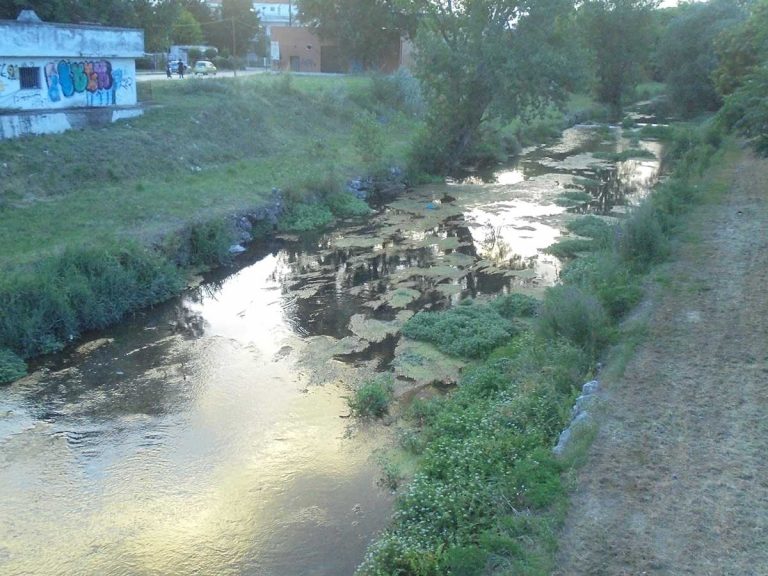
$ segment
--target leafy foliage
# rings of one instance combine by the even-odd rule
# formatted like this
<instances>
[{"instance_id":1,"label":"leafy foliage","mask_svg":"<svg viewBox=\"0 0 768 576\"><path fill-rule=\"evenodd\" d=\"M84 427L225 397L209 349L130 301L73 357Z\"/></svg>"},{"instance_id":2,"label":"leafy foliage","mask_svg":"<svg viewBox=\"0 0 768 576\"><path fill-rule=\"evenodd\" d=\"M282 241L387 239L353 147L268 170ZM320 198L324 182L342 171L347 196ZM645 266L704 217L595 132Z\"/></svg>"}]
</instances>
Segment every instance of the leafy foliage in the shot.
<instances>
[{"instance_id":1,"label":"leafy foliage","mask_svg":"<svg viewBox=\"0 0 768 576\"><path fill-rule=\"evenodd\" d=\"M768 60L768 0L757 0L745 4L749 10L749 17L741 25L733 27L723 32L716 42L716 50L720 64L714 72L714 81L718 91L721 95L726 96L737 90L754 71Z\"/></svg>"},{"instance_id":2,"label":"leafy foliage","mask_svg":"<svg viewBox=\"0 0 768 576\"><path fill-rule=\"evenodd\" d=\"M549 289L538 318L538 331L543 336L552 339L562 337L582 348L586 352L594 357L607 341L610 332L609 318L600 301L592 294L574 286L556 286Z\"/></svg>"},{"instance_id":3,"label":"leafy foliage","mask_svg":"<svg viewBox=\"0 0 768 576\"><path fill-rule=\"evenodd\" d=\"M392 398L393 392L393 384L391 376L387 375L383 375L365 383L355 391L354 396L348 399L348 403L353 413L359 417L380 417L387 413L389 404Z\"/></svg>"},{"instance_id":4,"label":"leafy foliage","mask_svg":"<svg viewBox=\"0 0 768 576\"><path fill-rule=\"evenodd\" d=\"M566 87L573 85L578 67L567 57L572 45L567 29L570 2L566 0L544 0L534 3L518 1L486 0L463 3L437 3L425 0L406 1L408 13L420 13L420 28L417 37L417 72L428 104L427 128L415 146L417 168L433 173L442 173L456 166L478 138L481 125L499 114L509 118L522 113L542 110L552 101L563 102Z\"/></svg>"},{"instance_id":5,"label":"leafy foliage","mask_svg":"<svg viewBox=\"0 0 768 576\"><path fill-rule=\"evenodd\" d=\"M395 12L390 3L383 0L301 0L299 4L301 21L318 32L321 38L331 39L338 44L339 56L344 55L344 69L361 69L366 70L379 68L393 51L398 49L401 35L408 36L415 23L414 17Z\"/></svg>"},{"instance_id":6,"label":"leafy foliage","mask_svg":"<svg viewBox=\"0 0 768 576\"><path fill-rule=\"evenodd\" d=\"M765 65L746 77L742 85L726 98L726 102L720 113L720 120L727 128L735 130L750 140L752 145L758 153L768 157L768 100L766 96L768 88L768 59Z\"/></svg>"},{"instance_id":7,"label":"leafy foliage","mask_svg":"<svg viewBox=\"0 0 768 576\"><path fill-rule=\"evenodd\" d=\"M515 331L511 322L503 317L491 306L471 303L439 312L421 312L412 317L403 328L403 334L414 339L433 343L442 351L451 355L468 358L481 358L488 355L491 351L509 338Z\"/></svg>"},{"instance_id":8,"label":"leafy foliage","mask_svg":"<svg viewBox=\"0 0 768 576\"><path fill-rule=\"evenodd\" d=\"M648 47L651 43L653 30L652 23L652 12L659 0L586 0L579 9L579 20L584 39L593 56L596 78L596 92L598 100L611 106L616 117L619 117L626 97L632 90L648 57Z\"/></svg>"},{"instance_id":9,"label":"leafy foliage","mask_svg":"<svg viewBox=\"0 0 768 576\"><path fill-rule=\"evenodd\" d=\"M11 382L25 376L27 368L25 362L10 350L6 349L0 348L0 384Z\"/></svg>"},{"instance_id":10,"label":"leafy foliage","mask_svg":"<svg viewBox=\"0 0 768 576\"><path fill-rule=\"evenodd\" d=\"M119 320L129 311L164 300L182 288L181 276L176 268L156 253L129 244L119 248L70 250L60 256L41 263L29 272L6 276L0 282L0 346L24 357L58 350L86 330L102 328Z\"/></svg>"},{"instance_id":11,"label":"leafy foliage","mask_svg":"<svg viewBox=\"0 0 768 576\"><path fill-rule=\"evenodd\" d=\"M680 7L680 12L668 25L662 36L659 49L659 61L669 93L670 100L676 111L688 119L703 111L716 110L722 103L711 76L719 63L715 49L715 41L720 34L744 19L745 15L741 7L729 0L713 0L708 2L686 4Z\"/></svg>"}]
</instances>

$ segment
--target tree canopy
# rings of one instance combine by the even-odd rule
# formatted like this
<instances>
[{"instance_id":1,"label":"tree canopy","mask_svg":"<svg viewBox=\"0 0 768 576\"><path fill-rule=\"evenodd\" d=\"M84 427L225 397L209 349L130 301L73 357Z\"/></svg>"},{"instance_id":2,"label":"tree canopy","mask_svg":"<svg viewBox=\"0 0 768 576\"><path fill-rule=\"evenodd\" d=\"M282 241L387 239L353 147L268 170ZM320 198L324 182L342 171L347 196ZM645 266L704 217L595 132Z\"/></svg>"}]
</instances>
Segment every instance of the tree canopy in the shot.
<instances>
[{"instance_id":1,"label":"tree canopy","mask_svg":"<svg viewBox=\"0 0 768 576\"><path fill-rule=\"evenodd\" d=\"M568 29L572 5L569 0L477 0L453 1L407 0L400 5L410 14L418 14L420 25L417 37L417 74L421 81L429 107L426 132L422 143L424 157L420 161L428 170L441 171L455 166L477 141L482 124L498 116L508 117L542 108L549 103L562 101L567 88L575 81L575 71L580 67L574 59Z\"/></svg>"},{"instance_id":2,"label":"tree canopy","mask_svg":"<svg viewBox=\"0 0 768 576\"><path fill-rule=\"evenodd\" d=\"M636 82L644 65L648 60L653 38L653 13L660 0L585 0L579 9L579 20L585 43L592 55L594 72L596 77L596 95L600 101L611 106L617 116L620 114L625 97Z\"/></svg>"},{"instance_id":3,"label":"tree canopy","mask_svg":"<svg viewBox=\"0 0 768 576\"><path fill-rule=\"evenodd\" d=\"M720 96L717 92L712 77L719 63L714 43L722 32L735 26L746 17L744 10L730 0L714 0L704 3L696 3L682 6L677 16L670 21L661 39L659 49L659 64L668 89L670 100L678 111L685 117L692 117L703 111L718 109L722 103Z\"/></svg>"}]
</instances>

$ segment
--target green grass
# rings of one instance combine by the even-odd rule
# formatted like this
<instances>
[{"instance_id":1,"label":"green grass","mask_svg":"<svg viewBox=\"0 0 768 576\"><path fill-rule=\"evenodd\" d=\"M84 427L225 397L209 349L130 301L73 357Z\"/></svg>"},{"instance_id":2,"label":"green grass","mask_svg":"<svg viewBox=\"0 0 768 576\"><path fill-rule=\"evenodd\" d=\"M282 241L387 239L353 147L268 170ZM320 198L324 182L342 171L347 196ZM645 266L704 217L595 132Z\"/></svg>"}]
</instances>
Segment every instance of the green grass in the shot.
<instances>
[{"instance_id":1,"label":"green grass","mask_svg":"<svg viewBox=\"0 0 768 576\"><path fill-rule=\"evenodd\" d=\"M3 174L5 201L0 212L0 266L36 261L74 246L99 246L107 242L132 238L150 244L192 222L220 218L265 204L271 197L272 188L296 188L313 179L322 181L331 169L342 178L361 175L367 168L349 133L362 109L352 98L356 94L370 94L372 79L363 77L340 78L295 77L288 83L272 75L256 75L245 78L172 82L156 81L142 88L152 96L153 104L143 117L102 128L0 142L0 156L7 159ZM401 163L418 121L391 109L386 122L379 125L383 137L382 162ZM383 108L369 95L366 106Z\"/></svg>"},{"instance_id":2,"label":"green grass","mask_svg":"<svg viewBox=\"0 0 768 576\"><path fill-rule=\"evenodd\" d=\"M411 112L390 107L402 78L377 95L372 78L302 77L258 75L245 78L141 83L139 92L152 103L143 117L101 128L0 142L1 174L4 190L0 213L0 346L23 358L60 349L84 331L119 321L127 312L168 298L183 286L184 271L220 265L230 260L228 247L236 241L231 216L247 213L273 202L275 188L282 190L286 213L280 227L294 232L322 228L341 218L368 214L367 204L343 191L345 179L367 175L375 159L378 168L401 164L419 122ZM370 120L376 139L357 146L349 134L360 116Z\"/></svg>"}]
</instances>

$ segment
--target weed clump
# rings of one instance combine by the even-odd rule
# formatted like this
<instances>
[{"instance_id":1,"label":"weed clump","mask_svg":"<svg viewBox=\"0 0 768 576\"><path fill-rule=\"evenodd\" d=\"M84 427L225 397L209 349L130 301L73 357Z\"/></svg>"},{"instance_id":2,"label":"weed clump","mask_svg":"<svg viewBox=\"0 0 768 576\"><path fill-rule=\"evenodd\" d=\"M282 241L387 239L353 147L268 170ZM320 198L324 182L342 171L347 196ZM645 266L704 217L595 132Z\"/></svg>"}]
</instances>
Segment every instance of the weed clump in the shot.
<instances>
[{"instance_id":1,"label":"weed clump","mask_svg":"<svg viewBox=\"0 0 768 576\"><path fill-rule=\"evenodd\" d=\"M580 347L594 358L607 342L610 331L609 317L600 301L593 295L577 287L561 285L549 288L538 318L537 329L540 335L548 339L564 338Z\"/></svg>"},{"instance_id":2,"label":"weed clump","mask_svg":"<svg viewBox=\"0 0 768 576\"><path fill-rule=\"evenodd\" d=\"M469 304L439 312L421 312L412 317L403 327L403 334L410 338L431 343L446 354L466 358L482 358L488 355L492 350L506 341L516 332L511 321L503 317L491 305Z\"/></svg>"},{"instance_id":3,"label":"weed clump","mask_svg":"<svg viewBox=\"0 0 768 576\"><path fill-rule=\"evenodd\" d=\"M386 414L393 395L393 383L390 376L385 375L364 383L361 387L357 389L352 397L348 399L348 404L353 413L357 416L362 418L375 417L380 417Z\"/></svg>"},{"instance_id":4,"label":"weed clump","mask_svg":"<svg viewBox=\"0 0 768 576\"><path fill-rule=\"evenodd\" d=\"M11 351L7 349L0 349L0 384L11 382L20 378L26 375L27 369L26 363L24 361Z\"/></svg>"},{"instance_id":5,"label":"weed clump","mask_svg":"<svg viewBox=\"0 0 768 576\"><path fill-rule=\"evenodd\" d=\"M179 270L160 255L136 246L130 245L118 248L70 250L59 256L40 263L31 269L11 274L0 280L0 309L4 311L0 319L0 348L9 349L22 358L58 350L87 330L103 328L118 321L129 311L163 301L180 290L183 283Z\"/></svg>"}]
</instances>

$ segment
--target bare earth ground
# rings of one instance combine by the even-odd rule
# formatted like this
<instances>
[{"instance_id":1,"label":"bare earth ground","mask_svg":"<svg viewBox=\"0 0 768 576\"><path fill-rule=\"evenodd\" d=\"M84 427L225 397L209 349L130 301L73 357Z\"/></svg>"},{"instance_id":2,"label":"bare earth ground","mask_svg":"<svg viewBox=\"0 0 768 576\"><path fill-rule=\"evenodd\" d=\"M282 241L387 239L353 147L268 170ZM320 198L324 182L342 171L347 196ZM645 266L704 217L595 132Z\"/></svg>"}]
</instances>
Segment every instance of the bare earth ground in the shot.
<instances>
[{"instance_id":1,"label":"bare earth ground","mask_svg":"<svg viewBox=\"0 0 768 576\"><path fill-rule=\"evenodd\" d=\"M603 414L599 416L600 428L586 465L579 471L573 505L563 531L556 575L627 575L768 576L768 336L768 161L754 159L744 151L726 176L733 179L728 192L693 211L690 226L665 273L669 283L662 283L651 303L646 336L620 378L603 381Z\"/></svg>"}]
</instances>

